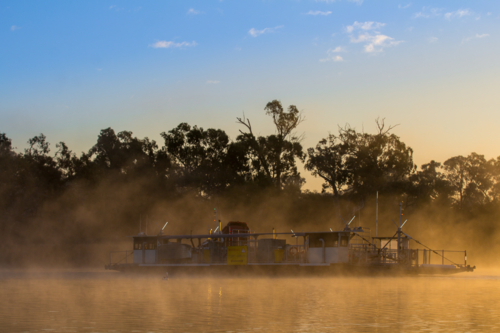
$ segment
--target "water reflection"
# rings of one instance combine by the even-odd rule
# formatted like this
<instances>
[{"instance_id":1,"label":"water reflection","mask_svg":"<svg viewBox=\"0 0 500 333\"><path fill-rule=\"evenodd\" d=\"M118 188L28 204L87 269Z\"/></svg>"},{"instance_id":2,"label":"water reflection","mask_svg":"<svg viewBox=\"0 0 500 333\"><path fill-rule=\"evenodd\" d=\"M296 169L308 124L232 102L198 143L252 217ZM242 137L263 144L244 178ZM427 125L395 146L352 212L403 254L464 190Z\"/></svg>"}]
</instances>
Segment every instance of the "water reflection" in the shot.
<instances>
[{"instance_id":1,"label":"water reflection","mask_svg":"<svg viewBox=\"0 0 500 333\"><path fill-rule=\"evenodd\" d=\"M498 331L500 315L500 279L498 275L465 274L451 277L372 278L339 278L172 278L166 281L159 276L128 276L117 273L84 272L44 273L5 273L0 274L0 318L4 332L265 332L418 332L422 331L471 332Z\"/></svg>"}]
</instances>

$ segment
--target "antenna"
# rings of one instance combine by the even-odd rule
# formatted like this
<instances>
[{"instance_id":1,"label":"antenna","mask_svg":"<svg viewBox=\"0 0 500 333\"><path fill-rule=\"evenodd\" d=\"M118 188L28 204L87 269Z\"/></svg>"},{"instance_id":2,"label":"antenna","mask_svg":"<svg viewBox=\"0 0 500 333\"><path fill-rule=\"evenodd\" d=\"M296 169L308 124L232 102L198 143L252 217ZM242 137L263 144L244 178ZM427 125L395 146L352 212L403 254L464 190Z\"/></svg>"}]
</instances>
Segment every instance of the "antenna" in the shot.
<instances>
[{"instance_id":1,"label":"antenna","mask_svg":"<svg viewBox=\"0 0 500 333\"><path fill-rule=\"evenodd\" d=\"M378 237L378 190L376 193L376 237Z\"/></svg>"},{"instance_id":2,"label":"antenna","mask_svg":"<svg viewBox=\"0 0 500 333\"><path fill-rule=\"evenodd\" d=\"M340 217L344 223L346 228L347 228L348 224L346 222L341 215Z\"/></svg>"},{"instance_id":3,"label":"antenna","mask_svg":"<svg viewBox=\"0 0 500 333\"><path fill-rule=\"evenodd\" d=\"M400 222L400 229L401 227L401 223L403 214L402 211L403 210L402 207L403 202L400 202L400 220L399 218Z\"/></svg>"},{"instance_id":4,"label":"antenna","mask_svg":"<svg viewBox=\"0 0 500 333\"><path fill-rule=\"evenodd\" d=\"M349 226L352 221L353 221L356 216L353 216L349 223L346 225Z\"/></svg>"},{"instance_id":5,"label":"antenna","mask_svg":"<svg viewBox=\"0 0 500 333\"><path fill-rule=\"evenodd\" d=\"M217 226L217 211L215 207L214 209L214 228L218 227Z\"/></svg>"},{"instance_id":6,"label":"antenna","mask_svg":"<svg viewBox=\"0 0 500 333\"><path fill-rule=\"evenodd\" d=\"M159 235L163 235L163 231L165 227L168 223L167 221L163 227L162 229L159 224L156 222L154 223L158 226L159 230L160 228Z\"/></svg>"},{"instance_id":7,"label":"antenna","mask_svg":"<svg viewBox=\"0 0 500 333\"><path fill-rule=\"evenodd\" d=\"M347 222L342 218L342 215L341 218L345 225L344 231L350 230L349 227L350 223L353 221L356 216L353 216L351 220L350 219L349 223L345 223Z\"/></svg>"},{"instance_id":8,"label":"antenna","mask_svg":"<svg viewBox=\"0 0 500 333\"><path fill-rule=\"evenodd\" d=\"M398 234L397 247L398 247L397 252L397 257L399 261L401 258L401 239L402 217L402 202L400 202L399 207L400 205L399 220L399 225L397 233Z\"/></svg>"},{"instance_id":9,"label":"antenna","mask_svg":"<svg viewBox=\"0 0 500 333\"><path fill-rule=\"evenodd\" d=\"M414 239L412 237L407 234L403 232L402 232L407 238L412 239Z\"/></svg>"}]
</instances>

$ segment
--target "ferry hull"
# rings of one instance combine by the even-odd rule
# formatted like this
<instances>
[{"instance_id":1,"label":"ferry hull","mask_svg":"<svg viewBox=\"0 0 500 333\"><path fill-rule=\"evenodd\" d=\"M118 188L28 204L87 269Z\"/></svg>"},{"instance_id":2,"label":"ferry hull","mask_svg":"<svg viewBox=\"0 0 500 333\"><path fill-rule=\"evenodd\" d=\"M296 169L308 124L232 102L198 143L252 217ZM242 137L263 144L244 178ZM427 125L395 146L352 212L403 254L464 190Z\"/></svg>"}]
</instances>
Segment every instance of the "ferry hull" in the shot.
<instances>
[{"instance_id":1,"label":"ferry hull","mask_svg":"<svg viewBox=\"0 0 500 333\"><path fill-rule=\"evenodd\" d=\"M452 269L448 267L438 267L442 265L435 265L432 267L402 267L398 265L363 265L341 264L320 265L302 264L271 264L267 265L263 264L234 266L230 265L163 265L152 264L150 265L131 264L112 264L104 267L109 270L113 270L125 273L142 273L163 274L168 273L169 276L251 276L328 276L345 275L354 276L385 275L389 276L402 275L447 275L473 271L472 267L456 267Z\"/></svg>"}]
</instances>

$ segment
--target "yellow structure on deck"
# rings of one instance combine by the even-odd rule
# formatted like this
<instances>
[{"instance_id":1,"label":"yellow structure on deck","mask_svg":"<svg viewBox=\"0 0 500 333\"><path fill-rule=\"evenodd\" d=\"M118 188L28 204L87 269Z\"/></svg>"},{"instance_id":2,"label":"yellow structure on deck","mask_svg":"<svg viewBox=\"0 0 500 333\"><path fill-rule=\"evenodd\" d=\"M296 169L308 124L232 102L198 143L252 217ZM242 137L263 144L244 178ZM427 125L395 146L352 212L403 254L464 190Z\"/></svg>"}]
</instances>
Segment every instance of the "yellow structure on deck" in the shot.
<instances>
[{"instance_id":1,"label":"yellow structure on deck","mask_svg":"<svg viewBox=\"0 0 500 333\"><path fill-rule=\"evenodd\" d=\"M227 249L227 265L247 265L247 246L228 246Z\"/></svg>"}]
</instances>

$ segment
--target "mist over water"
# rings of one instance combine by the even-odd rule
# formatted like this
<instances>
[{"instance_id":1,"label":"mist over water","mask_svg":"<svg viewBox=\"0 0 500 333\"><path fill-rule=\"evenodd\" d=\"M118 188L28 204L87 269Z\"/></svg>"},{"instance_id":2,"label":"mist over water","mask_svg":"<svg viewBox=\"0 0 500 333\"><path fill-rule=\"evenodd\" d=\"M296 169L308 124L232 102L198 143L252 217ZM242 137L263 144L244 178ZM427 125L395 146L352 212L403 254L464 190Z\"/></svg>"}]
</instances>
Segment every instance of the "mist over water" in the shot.
<instances>
[{"instance_id":1,"label":"mist over water","mask_svg":"<svg viewBox=\"0 0 500 333\"><path fill-rule=\"evenodd\" d=\"M480 272L441 277L357 277L301 278L214 278L196 277L172 278L166 281L157 275L142 276L105 272L59 271L13 272L0 272L0 319L3 332L257 332L435 332L491 332L500 330L500 272Z\"/></svg>"}]
</instances>

